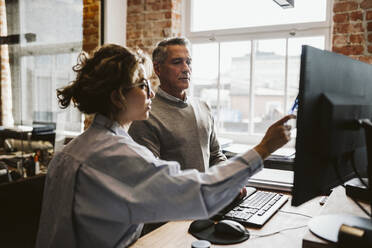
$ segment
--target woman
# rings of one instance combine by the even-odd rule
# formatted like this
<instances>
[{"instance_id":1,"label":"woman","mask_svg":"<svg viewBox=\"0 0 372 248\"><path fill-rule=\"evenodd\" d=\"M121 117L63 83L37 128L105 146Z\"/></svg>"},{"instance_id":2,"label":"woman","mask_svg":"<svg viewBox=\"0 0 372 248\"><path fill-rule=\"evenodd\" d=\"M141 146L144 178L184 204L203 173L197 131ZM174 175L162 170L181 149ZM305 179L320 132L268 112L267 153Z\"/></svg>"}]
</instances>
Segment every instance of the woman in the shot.
<instances>
[{"instance_id":1,"label":"woman","mask_svg":"<svg viewBox=\"0 0 372 248\"><path fill-rule=\"evenodd\" d=\"M81 55L79 63L73 68L77 73L76 80L64 88L57 90L58 99L64 109L72 102L84 114L96 114L92 124L84 133L70 142L50 163L45 186L43 206L37 242L37 247L127 247L138 238L144 223L183 219L207 218L226 206L246 183L247 178L262 168L262 160L289 140L289 128L283 125L292 116L287 116L271 126L260 144L250 151L218 166L213 167L205 173L201 173L196 170L180 171L178 163L159 160L146 148L135 143L127 133L126 129L132 121L147 119L151 108L151 98L155 97L147 77L146 69L151 67L147 58L141 54L116 45L106 45L95 52L92 58Z\"/></svg>"}]
</instances>

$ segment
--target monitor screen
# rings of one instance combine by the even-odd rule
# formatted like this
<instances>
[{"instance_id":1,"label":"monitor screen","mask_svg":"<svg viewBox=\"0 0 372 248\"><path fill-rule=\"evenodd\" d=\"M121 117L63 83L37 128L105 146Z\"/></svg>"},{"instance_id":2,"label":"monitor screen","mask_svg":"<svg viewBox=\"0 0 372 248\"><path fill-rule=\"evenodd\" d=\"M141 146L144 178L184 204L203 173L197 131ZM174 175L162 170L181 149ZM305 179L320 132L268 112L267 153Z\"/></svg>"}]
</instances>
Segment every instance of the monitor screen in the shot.
<instances>
[{"instance_id":1,"label":"monitor screen","mask_svg":"<svg viewBox=\"0 0 372 248\"><path fill-rule=\"evenodd\" d=\"M311 199L316 196L328 193L330 189L355 176L353 165L362 174L367 172L367 157L364 130L352 127L353 120L363 118L372 118L372 65L357 61L345 56L327 51L321 50L308 46L302 46L299 94L298 99L299 103L297 121L296 153L294 171L294 183L292 205L297 206Z\"/></svg>"}]
</instances>

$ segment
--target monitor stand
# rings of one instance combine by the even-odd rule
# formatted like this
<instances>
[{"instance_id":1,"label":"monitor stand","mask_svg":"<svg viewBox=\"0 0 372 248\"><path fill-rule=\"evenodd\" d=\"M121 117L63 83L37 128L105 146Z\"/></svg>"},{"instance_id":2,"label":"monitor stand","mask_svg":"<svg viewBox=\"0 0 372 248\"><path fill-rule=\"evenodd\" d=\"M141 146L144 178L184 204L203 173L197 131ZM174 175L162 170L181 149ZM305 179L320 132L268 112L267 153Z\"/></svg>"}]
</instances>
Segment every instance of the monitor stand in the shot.
<instances>
[{"instance_id":1,"label":"monitor stand","mask_svg":"<svg viewBox=\"0 0 372 248\"><path fill-rule=\"evenodd\" d=\"M351 215L341 214L329 214L327 215L321 215L311 219L308 225L312 233L319 237L332 242L338 242L338 237L340 228L342 224L353 227L357 227L364 230L372 230L372 217L366 218ZM369 201L372 210L372 148L372 122L368 119L362 119L358 121L358 126L364 128L365 132L365 137L367 148L367 159L368 167L367 165L368 183L367 194L364 195Z\"/></svg>"},{"instance_id":2,"label":"monitor stand","mask_svg":"<svg viewBox=\"0 0 372 248\"><path fill-rule=\"evenodd\" d=\"M319 237L332 242L337 243L338 241L338 235L341 225L344 224L349 226L358 227L365 230L372 230L372 223L371 219L351 215L341 214L331 214L327 215L321 215L311 219L308 225L312 233Z\"/></svg>"},{"instance_id":3,"label":"monitor stand","mask_svg":"<svg viewBox=\"0 0 372 248\"><path fill-rule=\"evenodd\" d=\"M364 186L367 185L368 185L368 178L362 178L363 182L364 181L364 185L363 183L362 184L359 178L352 178L343 185L345 185L346 195L354 199L363 201L368 203L370 200L370 195L368 187Z\"/></svg>"}]
</instances>

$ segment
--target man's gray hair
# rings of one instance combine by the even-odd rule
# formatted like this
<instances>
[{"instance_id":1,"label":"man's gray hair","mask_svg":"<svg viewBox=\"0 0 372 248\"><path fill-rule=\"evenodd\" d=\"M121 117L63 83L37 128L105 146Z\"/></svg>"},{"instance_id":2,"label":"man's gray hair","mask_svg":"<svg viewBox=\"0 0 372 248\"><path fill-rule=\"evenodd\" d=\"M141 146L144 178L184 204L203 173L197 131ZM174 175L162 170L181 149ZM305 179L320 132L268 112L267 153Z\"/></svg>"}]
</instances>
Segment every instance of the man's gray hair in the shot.
<instances>
[{"instance_id":1,"label":"man's gray hair","mask_svg":"<svg viewBox=\"0 0 372 248\"><path fill-rule=\"evenodd\" d=\"M152 54L152 59L154 64L157 63L163 63L167 58L167 47L171 45L182 45L188 47L190 46L190 44L189 40L183 37L176 37L172 38L169 38L162 41L158 43Z\"/></svg>"}]
</instances>

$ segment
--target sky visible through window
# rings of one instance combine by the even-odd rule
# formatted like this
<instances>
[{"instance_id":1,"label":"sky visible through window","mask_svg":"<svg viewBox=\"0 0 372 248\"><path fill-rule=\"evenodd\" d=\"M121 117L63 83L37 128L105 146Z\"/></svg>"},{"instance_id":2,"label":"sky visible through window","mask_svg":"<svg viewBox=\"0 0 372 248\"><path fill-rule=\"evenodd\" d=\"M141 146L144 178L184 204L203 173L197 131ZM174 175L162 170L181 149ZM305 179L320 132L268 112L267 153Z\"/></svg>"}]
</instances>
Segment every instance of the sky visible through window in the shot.
<instances>
[{"instance_id":1,"label":"sky visible through window","mask_svg":"<svg viewBox=\"0 0 372 248\"><path fill-rule=\"evenodd\" d=\"M272 0L192 0L192 20L191 31L200 31L235 28L252 27L273 25L315 22L322 22L326 20L326 0L295 0L295 8L284 9L282 8Z\"/></svg>"}]
</instances>

